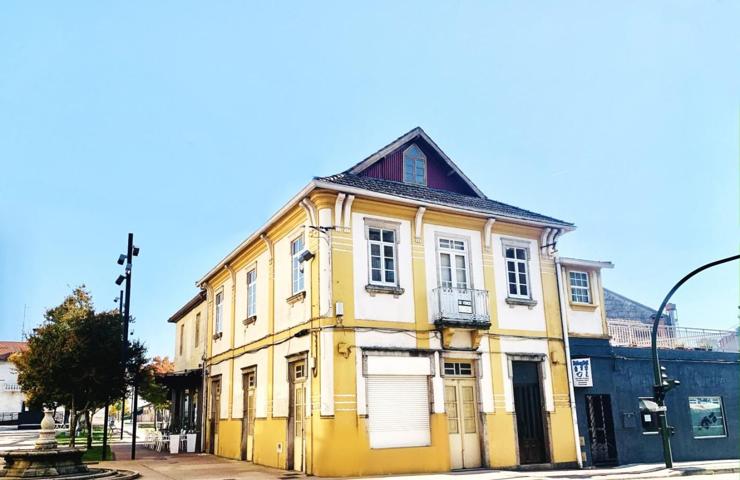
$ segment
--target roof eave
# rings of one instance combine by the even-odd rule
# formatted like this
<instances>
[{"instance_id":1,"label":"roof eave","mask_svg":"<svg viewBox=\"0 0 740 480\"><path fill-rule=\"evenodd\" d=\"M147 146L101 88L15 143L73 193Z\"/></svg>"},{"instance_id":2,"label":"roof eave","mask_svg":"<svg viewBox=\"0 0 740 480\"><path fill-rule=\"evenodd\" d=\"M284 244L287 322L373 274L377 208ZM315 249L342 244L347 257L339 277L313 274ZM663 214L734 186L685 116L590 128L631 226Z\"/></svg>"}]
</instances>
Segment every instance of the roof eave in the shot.
<instances>
[{"instance_id":1,"label":"roof eave","mask_svg":"<svg viewBox=\"0 0 740 480\"><path fill-rule=\"evenodd\" d=\"M423 206L440 210L460 212L458 211L464 211L472 215L488 218L501 219L505 219L513 223L532 226L558 228L564 233L572 231L576 229L576 225L557 222L550 222L542 220L535 220L513 215L499 214L493 214L487 211L468 207L456 206L452 206L412 199L405 197L382 193L375 192L370 190L328 182L321 180L315 180L316 187L337 191L356 194L419 206Z\"/></svg>"},{"instance_id":2,"label":"roof eave","mask_svg":"<svg viewBox=\"0 0 740 480\"><path fill-rule=\"evenodd\" d=\"M562 265L571 266L602 269L605 268L614 268L614 264L609 261L597 261L567 257L559 257L559 260Z\"/></svg>"},{"instance_id":3,"label":"roof eave","mask_svg":"<svg viewBox=\"0 0 740 480\"><path fill-rule=\"evenodd\" d=\"M259 238L262 234L266 232L269 227L278 220L291 208L301 200L317 186L317 182L313 180L302 189L276 212L263 226L238 245L215 266L211 269L200 279L196 283L196 287L203 288L205 283L210 279L227 264L240 254L243 249Z\"/></svg>"}]
</instances>

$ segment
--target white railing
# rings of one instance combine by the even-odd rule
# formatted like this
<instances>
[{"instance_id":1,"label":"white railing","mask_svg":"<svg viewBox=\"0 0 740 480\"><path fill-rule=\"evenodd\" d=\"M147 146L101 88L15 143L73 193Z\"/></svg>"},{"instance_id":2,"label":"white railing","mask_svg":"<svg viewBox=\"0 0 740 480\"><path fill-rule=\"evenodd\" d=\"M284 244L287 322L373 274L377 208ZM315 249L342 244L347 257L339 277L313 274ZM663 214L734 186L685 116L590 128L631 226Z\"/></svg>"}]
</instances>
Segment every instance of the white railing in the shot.
<instances>
[{"instance_id":1,"label":"white railing","mask_svg":"<svg viewBox=\"0 0 740 480\"><path fill-rule=\"evenodd\" d=\"M433 288L434 303L433 320L438 321L443 320L465 322L490 322L490 318L488 310L488 290L483 290L467 289L444 287Z\"/></svg>"},{"instance_id":2,"label":"white railing","mask_svg":"<svg viewBox=\"0 0 740 480\"><path fill-rule=\"evenodd\" d=\"M732 331L704 329L660 325L657 334L657 348L670 349L703 350L726 352L739 352L738 335ZM639 322L623 320L608 320L608 327L611 345L644 348L651 348L651 341L652 325Z\"/></svg>"},{"instance_id":3,"label":"white railing","mask_svg":"<svg viewBox=\"0 0 740 480\"><path fill-rule=\"evenodd\" d=\"M3 387L3 391L16 392L21 392L21 389L20 385L11 383L4 383Z\"/></svg>"}]
</instances>

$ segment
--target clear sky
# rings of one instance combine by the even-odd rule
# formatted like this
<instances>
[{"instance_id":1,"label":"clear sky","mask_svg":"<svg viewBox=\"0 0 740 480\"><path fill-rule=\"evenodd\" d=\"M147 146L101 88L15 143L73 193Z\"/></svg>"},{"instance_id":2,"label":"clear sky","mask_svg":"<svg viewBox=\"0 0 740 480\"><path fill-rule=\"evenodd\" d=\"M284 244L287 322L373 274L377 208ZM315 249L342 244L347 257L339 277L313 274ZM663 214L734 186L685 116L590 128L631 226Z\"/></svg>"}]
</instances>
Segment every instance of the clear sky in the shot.
<instances>
[{"instance_id":1,"label":"clear sky","mask_svg":"<svg viewBox=\"0 0 740 480\"><path fill-rule=\"evenodd\" d=\"M0 340L19 339L25 312L27 330L40 322L44 308L57 304L75 285L86 283L100 308L114 307L117 254L124 252L127 232L134 231L141 253L134 267L132 313L137 317L134 334L147 342L151 354L173 354L175 333L166 319L197 292L193 283L315 176L339 172L415 126L422 126L489 197L576 223L579 229L562 237L560 254L614 262L615 268L603 274L606 287L655 307L675 281L697 265L738 251L738 110L740 95L739 1L615 2L572 1L394 2L262 2L228 1L32 2L17 0L0 4ZM681 325L728 328L738 323L738 264L718 268L691 282L675 296Z\"/></svg>"}]
</instances>

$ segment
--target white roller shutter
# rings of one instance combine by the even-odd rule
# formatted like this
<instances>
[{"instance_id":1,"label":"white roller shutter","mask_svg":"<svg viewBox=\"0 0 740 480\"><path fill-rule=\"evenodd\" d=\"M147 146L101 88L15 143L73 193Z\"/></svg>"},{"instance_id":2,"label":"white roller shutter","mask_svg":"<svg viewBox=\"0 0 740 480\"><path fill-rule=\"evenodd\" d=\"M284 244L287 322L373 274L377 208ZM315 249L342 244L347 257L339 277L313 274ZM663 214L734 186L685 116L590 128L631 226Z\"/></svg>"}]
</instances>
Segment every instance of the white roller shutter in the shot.
<instances>
[{"instance_id":1,"label":"white roller shutter","mask_svg":"<svg viewBox=\"0 0 740 480\"><path fill-rule=\"evenodd\" d=\"M427 376L419 375L368 375L367 380L368 403L367 401L369 439L371 448L384 448L422 446L427 446L431 444L430 438L428 384Z\"/></svg>"}]
</instances>

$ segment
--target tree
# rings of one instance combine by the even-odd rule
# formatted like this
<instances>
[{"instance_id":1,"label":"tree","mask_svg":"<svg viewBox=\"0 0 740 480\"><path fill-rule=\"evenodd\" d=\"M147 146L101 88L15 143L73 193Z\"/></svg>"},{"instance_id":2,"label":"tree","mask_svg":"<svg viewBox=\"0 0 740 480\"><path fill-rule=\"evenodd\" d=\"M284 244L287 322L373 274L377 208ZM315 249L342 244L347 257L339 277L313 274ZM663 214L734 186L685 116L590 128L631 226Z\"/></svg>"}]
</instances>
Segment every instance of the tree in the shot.
<instances>
[{"instance_id":1,"label":"tree","mask_svg":"<svg viewBox=\"0 0 740 480\"><path fill-rule=\"evenodd\" d=\"M44 323L28 338L29 350L11 357L18 369L18 381L30 405L51 408L64 404L70 412L70 444L74 446L75 432L80 412L87 418L88 447L92 440L91 416L95 411L111 401L124 395L127 377L125 371L132 372L135 377L146 362L144 357L146 350L143 345L126 343L136 356L130 358L124 371L122 360L123 335L120 314L116 311L95 312L91 296L84 286L77 287L60 305L47 310Z\"/></svg>"}]
</instances>

